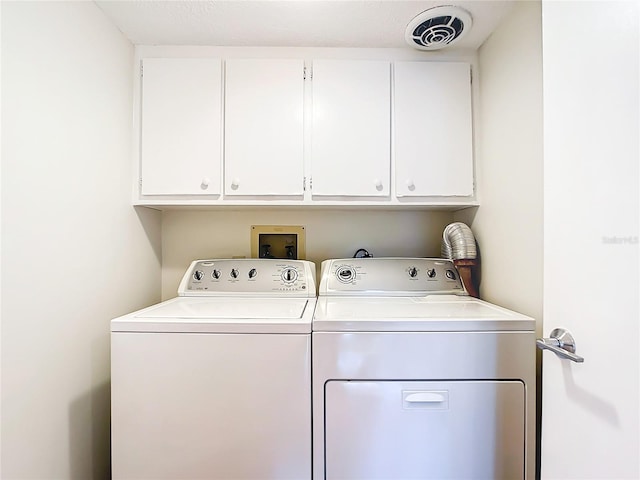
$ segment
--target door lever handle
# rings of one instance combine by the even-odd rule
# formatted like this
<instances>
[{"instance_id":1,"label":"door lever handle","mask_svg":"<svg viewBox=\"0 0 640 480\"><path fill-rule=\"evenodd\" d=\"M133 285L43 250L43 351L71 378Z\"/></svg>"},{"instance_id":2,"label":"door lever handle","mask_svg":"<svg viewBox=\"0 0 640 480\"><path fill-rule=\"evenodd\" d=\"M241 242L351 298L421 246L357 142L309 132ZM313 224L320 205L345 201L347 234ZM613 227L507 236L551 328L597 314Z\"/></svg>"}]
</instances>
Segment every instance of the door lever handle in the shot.
<instances>
[{"instance_id":1,"label":"door lever handle","mask_svg":"<svg viewBox=\"0 0 640 480\"><path fill-rule=\"evenodd\" d=\"M572 335L566 330L561 328L557 328L551 331L550 338L537 338L536 343L537 347L543 350L547 349L552 351L562 358L568 359L577 363L584 363L584 358L574 353L576 350L575 341Z\"/></svg>"}]
</instances>

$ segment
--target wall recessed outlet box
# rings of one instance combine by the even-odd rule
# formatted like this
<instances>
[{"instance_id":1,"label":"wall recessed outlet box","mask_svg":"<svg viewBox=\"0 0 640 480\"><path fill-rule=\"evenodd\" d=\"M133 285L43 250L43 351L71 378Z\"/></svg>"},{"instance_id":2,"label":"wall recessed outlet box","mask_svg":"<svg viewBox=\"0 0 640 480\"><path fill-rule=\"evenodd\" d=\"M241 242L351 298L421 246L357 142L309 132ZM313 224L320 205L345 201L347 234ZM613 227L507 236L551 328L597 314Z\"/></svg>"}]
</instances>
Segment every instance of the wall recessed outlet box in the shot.
<instances>
[{"instance_id":1,"label":"wall recessed outlet box","mask_svg":"<svg viewBox=\"0 0 640 480\"><path fill-rule=\"evenodd\" d=\"M305 226L252 225L251 230L251 258L305 259L306 255L305 243Z\"/></svg>"}]
</instances>

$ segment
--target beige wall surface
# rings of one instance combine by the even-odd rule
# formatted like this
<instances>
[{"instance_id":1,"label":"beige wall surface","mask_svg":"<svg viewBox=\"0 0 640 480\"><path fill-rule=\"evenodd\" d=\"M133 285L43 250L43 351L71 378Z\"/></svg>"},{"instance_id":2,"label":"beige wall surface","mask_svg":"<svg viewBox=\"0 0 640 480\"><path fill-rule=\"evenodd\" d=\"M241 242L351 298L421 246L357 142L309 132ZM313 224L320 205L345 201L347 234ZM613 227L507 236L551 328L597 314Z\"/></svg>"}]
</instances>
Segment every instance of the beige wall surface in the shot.
<instances>
[{"instance_id":1,"label":"beige wall surface","mask_svg":"<svg viewBox=\"0 0 640 480\"><path fill-rule=\"evenodd\" d=\"M256 208L213 210L155 210L131 207L133 71L134 48L91 2L2 2L0 6L2 18L2 77L1 348L2 388L0 477L4 479L109 478L109 319L175 295L181 277L192 259L240 256L249 257L251 224L305 225L307 258L319 265L326 258L350 257L361 247L378 256L439 256L442 229L455 218L471 225L479 241L483 265L482 295L488 300L540 318L542 270L542 117L540 11L539 2L521 2L479 52L479 99L473 100L476 110L476 165L481 207L457 213L421 210Z\"/></svg>"},{"instance_id":2,"label":"beige wall surface","mask_svg":"<svg viewBox=\"0 0 640 480\"><path fill-rule=\"evenodd\" d=\"M160 213L131 207L131 124L133 47L92 2L2 2L2 195L1 416L1 479L110 479L109 432L110 388L109 319L160 300Z\"/></svg>"},{"instance_id":3,"label":"beige wall surface","mask_svg":"<svg viewBox=\"0 0 640 480\"><path fill-rule=\"evenodd\" d=\"M543 193L542 76L541 6L539 1L518 1L512 12L494 32L479 50L479 110L477 117L476 170L480 207L456 213L455 218L468 224L475 234L481 254L482 276L480 291L482 298L529 315L541 323L542 307Z\"/></svg>"},{"instance_id":4,"label":"beige wall surface","mask_svg":"<svg viewBox=\"0 0 640 480\"><path fill-rule=\"evenodd\" d=\"M476 177L480 207L457 212L454 219L467 223L472 228L479 246L481 261L481 277L480 294L483 299L526 314L536 319L538 337L542 332L543 292L543 136L542 33L541 2L537 1L520 1L479 50L479 95L476 122ZM539 406L541 391L540 351L537 355L537 401ZM537 407L536 463L539 462L540 439L539 426L541 410Z\"/></svg>"},{"instance_id":5,"label":"beige wall surface","mask_svg":"<svg viewBox=\"0 0 640 480\"><path fill-rule=\"evenodd\" d=\"M207 211L183 211L171 210L163 212L162 238L163 244L162 299L175 297L180 279L192 260L206 258L226 258L234 256L251 256L251 225L305 225L307 259L316 263L318 274L321 261L330 258L352 257L358 248L365 248L376 257L389 256L440 256L440 245L443 228L452 221L452 212L374 210L370 208L344 210L308 209L285 209L266 208L258 209Z\"/></svg>"}]
</instances>

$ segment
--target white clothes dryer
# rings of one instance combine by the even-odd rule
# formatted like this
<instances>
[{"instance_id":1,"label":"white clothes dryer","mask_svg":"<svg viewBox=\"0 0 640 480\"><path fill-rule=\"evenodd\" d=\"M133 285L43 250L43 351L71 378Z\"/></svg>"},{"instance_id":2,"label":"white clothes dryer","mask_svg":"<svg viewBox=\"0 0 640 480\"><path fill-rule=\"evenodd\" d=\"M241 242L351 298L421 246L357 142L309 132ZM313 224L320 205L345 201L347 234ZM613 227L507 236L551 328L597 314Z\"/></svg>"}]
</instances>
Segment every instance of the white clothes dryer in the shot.
<instances>
[{"instance_id":1,"label":"white clothes dryer","mask_svg":"<svg viewBox=\"0 0 640 480\"><path fill-rule=\"evenodd\" d=\"M310 338L312 317L316 302L315 266L308 261L263 259L195 260L185 274L179 287L178 297L111 321L112 471L113 479L225 479L309 479L311 475L311 404Z\"/></svg>"},{"instance_id":2,"label":"white clothes dryer","mask_svg":"<svg viewBox=\"0 0 640 480\"><path fill-rule=\"evenodd\" d=\"M535 336L533 319L466 295L455 267L449 260L417 258L332 259L323 262L318 301L314 317L312 339L314 480L395 480L416 479L499 480L534 479L535 468Z\"/></svg>"}]
</instances>

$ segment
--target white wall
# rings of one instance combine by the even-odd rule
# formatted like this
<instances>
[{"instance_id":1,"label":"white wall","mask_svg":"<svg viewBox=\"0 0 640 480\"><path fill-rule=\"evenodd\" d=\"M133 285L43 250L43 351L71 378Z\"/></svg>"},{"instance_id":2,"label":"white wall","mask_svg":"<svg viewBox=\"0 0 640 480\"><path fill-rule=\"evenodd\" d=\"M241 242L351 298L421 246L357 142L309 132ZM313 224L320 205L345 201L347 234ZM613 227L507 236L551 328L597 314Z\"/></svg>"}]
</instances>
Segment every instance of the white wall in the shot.
<instances>
[{"instance_id":1,"label":"white wall","mask_svg":"<svg viewBox=\"0 0 640 480\"><path fill-rule=\"evenodd\" d=\"M529 315L541 322L542 308L543 188L542 183L542 69L541 8L539 1L522 1L516 3L512 11L479 50L479 111L477 115L476 132L477 178L480 207L457 213L455 218L470 225L477 239L481 253L482 275L480 291L482 298Z\"/></svg>"},{"instance_id":2,"label":"white wall","mask_svg":"<svg viewBox=\"0 0 640 480\"><path fill-rule=\"evenodd\" d=\"M452 221L452 212L401 211L366 209L348 210L300 209L266 209L203 211L165 211L163 215L162 237L163 251L162 295L164 299L174 297L180 280L190 262L197 258L222 258L234 256L251 256L250 241L251 225L305 225L307 259L315 262L319 273L321 261L330 258L351 257L359 247L365 248L375 256L440 256L441 235L445 226Z\"/></svg>"},{"instance_id":3,"label":"white wall","mask_svg":"<svg viewBox=\"0 0 640 480\"><path fill-rule=\"evenodd\" d=\"M92 2L1 2L2 13L2 381L2 478L76 479L109 478L109 319L158 300L160 292L160 213L131 207L131 125L133 48Z\"/></svg>"}]
</instances>

